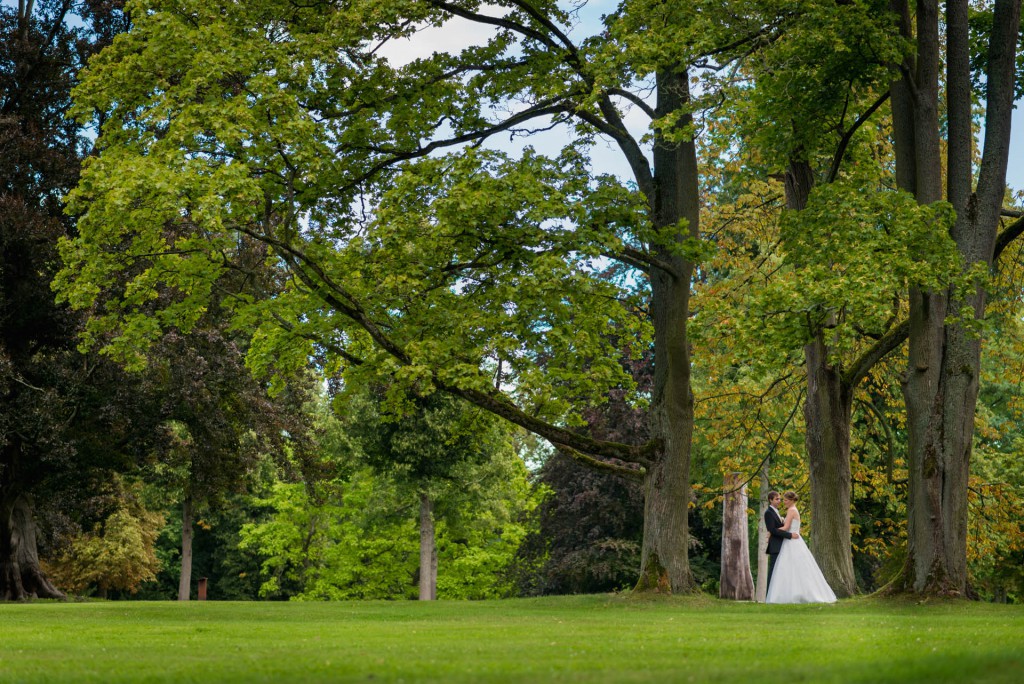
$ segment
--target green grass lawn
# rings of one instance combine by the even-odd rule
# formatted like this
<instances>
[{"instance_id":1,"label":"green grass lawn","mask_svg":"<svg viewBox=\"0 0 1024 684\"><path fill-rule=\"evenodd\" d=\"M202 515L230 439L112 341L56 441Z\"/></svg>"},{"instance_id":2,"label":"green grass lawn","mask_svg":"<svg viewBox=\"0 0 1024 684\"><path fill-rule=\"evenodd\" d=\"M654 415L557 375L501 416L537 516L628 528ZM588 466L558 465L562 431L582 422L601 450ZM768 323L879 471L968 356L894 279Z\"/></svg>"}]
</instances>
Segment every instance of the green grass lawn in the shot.
<instances>
[{"instance_id":1,"label":"green grass lawn","mask_svg":"<svg viewBox=\"0 0 1024 684\"><path fill-rule=\"evenodd\" d=\"M698 598L644 599L608 595L478 602L198 603L115 602L0 604L0 682L440 682L858 682L1024 682L1024 607L957 602L924 603L855 599L834 605L770 606Z\"/></svg>"}]
</instances>

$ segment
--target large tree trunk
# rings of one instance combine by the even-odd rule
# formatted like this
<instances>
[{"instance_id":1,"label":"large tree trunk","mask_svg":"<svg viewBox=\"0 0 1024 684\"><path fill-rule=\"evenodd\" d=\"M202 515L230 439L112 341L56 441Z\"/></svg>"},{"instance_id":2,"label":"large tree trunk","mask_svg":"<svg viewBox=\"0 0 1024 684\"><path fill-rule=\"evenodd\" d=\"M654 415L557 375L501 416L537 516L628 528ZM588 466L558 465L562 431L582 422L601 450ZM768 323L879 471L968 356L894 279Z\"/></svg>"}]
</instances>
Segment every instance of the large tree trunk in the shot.
<instances>
[{"instance_id":1,"label":"large tree trunk","mask_svg":"<svg viewBox=\"0 0 1024 684\"><path fill-rule=\"evenodd\" d=\"M804 409L806 427L805 438L811 487L814 531L812 542L815 556L828 582L838 596L847 597L857 592L853 568L850 520L851 481L850 446L853 388L843 381L841 369L830 364L823 331L817 330L813 341L805 347L807 394ZM785 176L786 208L798 211L806 207L815 180L808 161L793 159L790 163Z\"/></svg>"},{"instance_id":2,"label":"large tree trunk","mask_svg":"<svg viewBox=\"0 0 1024 684\"><path fill-rule=\"evenodd\" d=\"M740 473L732 473L725 476L724 487L720 584L720 598L749 601L754 599L754 587L750 566L746 484Z\"/></svg>"},{"instance_id":3,"label":"large tree trunk","mask_svg":"<svg viewBox=\"0 0 1024 684\"><path fill-rule=\"evenodd\" d=\"M433 515L433 503L428 493L420 492L420 561L419 584L419 601L436 600L437 568L437 556L435 530Z\"/></svg>"},{"instance_id":4,"label":"large tree trunk","mask_svg":"<svg viewBox=\"0 0 1024 684\"><path fill-rule=\"evenodd\" d=\"M687 330L690 282L694 266L665 245L654 245L653 249L659 259L672 265L672 270L653 269L651 275L651 313L654 330L654 382L651 406L651 434L659 445L645 476L645 513L640 576L636 591L687 592L694 588L688 557L688 509L691 496L689 474L694 415ZM669 141L659 134L654 149L655 191L652 206L655 225L659 227L677 226L684 218L687 226L674 237L678 242L698 238L699 214L696 146L693 140ZM687 71L660 73L658 79L658 112L665 113L679 110L689 99ZM691 123L689 117L683 117L678 126L684 127Z\"/></svg>"},{"instance_id":5,"label":"large tree trunk","mask_svg":"<svg viewBox=\"0 0 1024 684\"><path fill-rule=\"evenodd\" d=\"M44 574L39 564L36 530L32 500L28 495L0 495L0 597L4 600L23 600L31 598L66 598L65 594L55 587Z\"/></svg>"},{"instance_id":6,"label":"large tree trunk","mask_svg":"<svg viewBox=\"0 0 1024 684\"><path fill-rule=\"evenodd\" d=\"M193 549L193 501L191 495L186 493L182 507L182 526L181 569L179 581L178 601L190 601L191 580Z\"/></svg>"},{"instance_id":7,"label":"large tree trunk","mask_svg":"<svg viewBox=\"0 0 1024 684\"><path fill-rule=\"evenodd\" d=\"M962 302L955 299L953 291L911 292L910 355L904 391L908 414L909 458L908 557L904 573L894 584L895 588L930 594L964 595L968 592L966 565L967 491L980 367L980 340L958 324L946 325L946 315L967 306L979 320L984 316L985 294L980 286ZM966 0L951 0L947 5L949 147L947 196L958 213L952 234L968 268L979 263L991 267L1004 187L1008 149L1020 0L999 0L996 4L993 34L990 38L986 132L977 192L972 192L970 94ZM921 0L918 4L918 59L915 88L914 109L915 191L920 204L941 200L941 162L938 150L938 2ZM897 138L911 134L896 125Z\"/></svg>"},{"instance_id":8,"label":"large tree trunk","mask_svg":"<svg viewBox=\"0 0 1024 684\"><path fill-rule=\"evenodd\" d=\"M852 411L853 389L846 384L838 370L828 363L828 351L820 332L814 341L805 347L807 382L807 395L804 407L806 423L805 441L809 462L811 501L813 508L813 534L811 541L815 557L825 577L837 596L848 597L857 592L853 566L850 521L851 492L850 437Z\"/></svg>"}]
</instances>

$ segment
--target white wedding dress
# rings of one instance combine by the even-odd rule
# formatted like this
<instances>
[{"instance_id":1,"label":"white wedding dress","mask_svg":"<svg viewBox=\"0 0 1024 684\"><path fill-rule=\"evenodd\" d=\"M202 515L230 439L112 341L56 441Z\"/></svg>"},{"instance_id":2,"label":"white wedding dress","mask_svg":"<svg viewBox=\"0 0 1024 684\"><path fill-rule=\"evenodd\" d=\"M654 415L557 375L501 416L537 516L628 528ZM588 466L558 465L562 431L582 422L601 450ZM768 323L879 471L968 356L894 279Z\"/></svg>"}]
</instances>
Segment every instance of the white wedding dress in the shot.
<instances>
[{"instance_id":1,"label":"white wedding dress","mask_svg":"<svg viewBox=\"0 0 1024 684\"><path fill-rule=\"evenodd\" d=\"M785 539L782 543L782 548L777 558L766 597L766 603L836 603L836 597L825 579L804 539L801 537L796 539ZM790 532L799 532L800 520L792 521Z\"/></svg>"}]
</instances>

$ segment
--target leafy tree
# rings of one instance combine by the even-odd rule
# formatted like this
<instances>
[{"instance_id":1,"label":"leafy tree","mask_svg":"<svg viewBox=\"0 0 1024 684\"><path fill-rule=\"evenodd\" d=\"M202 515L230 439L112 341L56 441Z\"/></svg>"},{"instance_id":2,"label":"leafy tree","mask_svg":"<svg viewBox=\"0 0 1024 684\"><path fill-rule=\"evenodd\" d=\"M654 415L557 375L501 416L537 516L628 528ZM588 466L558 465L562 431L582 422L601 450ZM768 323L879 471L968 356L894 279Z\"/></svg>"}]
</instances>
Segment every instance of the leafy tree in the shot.
<instances>
[{"instance_id":1,"label":"leafy tree","mask_svg":"<svg viewBox=\"0 0 1024 684\"><path fill-rule=\"evenodd\" d=\"M124 380L109 364L75 353L79 319L64 307L55 306L49 284L55 272L57 239L70 233L72 222L63 215L62 196L77 182L80 162L87 145L81 125L64 118L78 69L106 40L106 34L93 30L99 21L111 27L118 25L117 3L75 3L68 0L43 0L0 6L0 598L57 597L64 595L42 573L39 562L38 514L61 494L65 504L86 493L78 491L88 472L104 457L115 462L132 449L120 440L133 413L131 398L123 392ZM98 433L105 434L111 443L104 451L91 450ZM78 10L86 23L68 21L71 11Z\"/></svg>"},{"instance_id":2,"label":"leafy tree","mask_svg":"<svg viewBox=\"0 0 1024 684\"><path fill-rule=\"evenodd\" d=\"M155 549L156 540L164 523L163 516L145 509L140 498L141 485L126 487L120 479L115 478L107 496L114 506L102 523L98 524L90 531L75 537L60 555L47 567L57 584L79 594L91 587L96 588L102 598L107 598L110 590L136 593L142 584L155 578L160 565Z\"/></svg>"},{"instance_id":3,"label":"leafy tree","mask_svg":"<svg viewBox=\"0 0 1024 684\"><path fill-rule=\"evenodd\" d=\"M643 488L638 474L601 472L589 467L565 452L556 451L546 457L532 478L543 499L535 511L536 525L517 553L517 576L521 592L529 594L589 593L616 590L636 585L643 531ZM630 391L619 388L609 391L607 403L586 411L587 435L598 439L640 443L648 438L649 428L644 411L630 403ZM653 379L653 359L647 354L635 360L624 358L622 362L641 395L650 392Z\"/></svg>"},{"instance_id":4,"label":"leafy tree","mask_svg":"<svg viewBox=\"0 0 1024 684\"><path fill-rule=\"evenodd\" d=\"M243 525L241 532L241 547L257 552L263 559L261 597L311 599L416 598L419 563L418 507L411 505L408 487L363 465L342 479L320 483L312 493L307 485L279 482L262 502L272 513L266 521ZM441 598L491 598L508 595L512 589L507 569L526 530L516 519L531 505L525 469L514 453L471 469L468 487L452 487L438 498L437 543L438 563L437 596Z\"/></svg>"},{"instance_id":5,"label":"leafy tree","mask_svg":"<svg viewBox=\"0 0 1024 684\"><path fill-rule=\"evenodd\" d=\"M482 466L509 448L507 431L502 431L495 417L450 395L434 393L426 397L401 397L381 387L371 389L369 397L357 396L345 418L346 429L359 443L364 460L378 472L388 474L407 490L411 490L419 501L420 553L420 600L436 599L438 561L435 534L435 505L439 496L445 496L445 491L461 488L469 470Z\"/></svg>"},{"instance_id":6,"label":"leafy tree","mask_svg":"<svg viewBox=\"0 0 1024 684\"><path fill-rule=\"evenodd\" d=\"M643 523L643 494L640 483L588 468L565 455L555 451L535 475L536 484L550 490L536 510L537 527L518 550L518 580L521 592L528 594L567 594L604 592L628 588L636 583Z\"/></svg>"},{"instance_id":7,"label":"leafy tree","mask_svg":"<svg viewBox=\"0 0 1024 684\"><path fill-rule=\"evenodd\" d=\"M192 537L195 515L207 507L217 508L228 494L241 492L249 480L248 475L257 466L261 455L279 453L286 447L301 452L309 443L307 416L303 405L307 382L293 376L290 390L269 398L265 387L254 379L244 364L244 335L227 333L214 312L187 336L171 331L150 349L150 367L146 373L146 389L160 400L165 438L154 470L159 470L165 487L177 494L182 506L181 565L178 599L187 601L191 594Z\"/></svg>"},{"instance_id":8,"label":"leafy tree","mask_svg":"<svg viewBox=\"0 0 1024 684\"><path fill-rule=\"evenodd\" d=\"M300 4L275 0L241 3L148 0L133 4L134 30L93 63L79 92L78 116L104 118L100 148L74 198L83 239L65 244L61 291L75 307L88 307L123 264L117 253L144 265L116 307L96 312L91 329L97 338L111 332L110 350L128 355L169 325L186 325L203 306L214 280L231 264L239 234L263 242L289 271L288 292L270 300L237 302L238 321L257 329L260 343L249 358L256 369L322 352L330 363L368 377L397 378L427 396L435 388L455 394L614 471L622 461L644 467L646 505L639 588L684 591L694 587L687 554L690 447L693 417L687 325L691 273L699 256L699 198L689 65L710 50L718 19L697 5L630 0L606 18L604 33L576 43L565 33L572 16L550 2L502 1L503 16L484 13L479 2ZM630 332L631 355L653 343L656 371L649 404L650 440L644 444L601 443L567 427L581 422L581 409L612 386L629 382L601 333L611 322ZM493 33L458 55L440 53L394 68L376 46L406 37L419 25L458 17ZM517 159L473 145L499 134L547 126L553 121L575 131L577 140L549 158L527 150ZM588 174L583 149L600 134L619 147L633 175L630 184ZM600 254L629 265L643 284L639 300L596 276L593 260ZM653 163L622 121L627 106L650 116ZM187 294L156 317L141 316L139 307L164 286ZM771 31L753 24L727 41L754 44ZM187 227L174 238L163 232L168 223ZM648 106L641 93L656 90L656 106ZM553 360L543 374L535 363L541 357Z\"/></svg>"},{"instance_id":9,"label":"leafy tree","mask_svg":"<svg viewBox=\"0 0 1024 684\"><path fill-rule=\"evenodd\" d=\"M910 295L909 358L904 394L908 413L909 472L907 565L892 587L920 593L963 595L967 593L967 533L970 465L981 365L981 347L978 327L987 310L984 274L992 268L1001 241L999 232L1006 177L1021 9L1020 0L997 0L993 5L992 29L987 38L985 138L979 169L973 167L970 12L967 0L946 3L945 39L940 38L939 2L922 0L913 19L907 1L893 3L901 19L901 34L915 43L916 51L902 62L902 77L892 88L897 182L923 205L942 201L944 194L957 214L950 232L968 274L979 276L976 284L965 292L952 288L915 288ZM944 126L940 126L940 63L946 64L944 100L947 110ZM945 130L947 147L944 163L939 139ZM945 45L945 60L939 58Z\"/></svg>"}]
</instances>

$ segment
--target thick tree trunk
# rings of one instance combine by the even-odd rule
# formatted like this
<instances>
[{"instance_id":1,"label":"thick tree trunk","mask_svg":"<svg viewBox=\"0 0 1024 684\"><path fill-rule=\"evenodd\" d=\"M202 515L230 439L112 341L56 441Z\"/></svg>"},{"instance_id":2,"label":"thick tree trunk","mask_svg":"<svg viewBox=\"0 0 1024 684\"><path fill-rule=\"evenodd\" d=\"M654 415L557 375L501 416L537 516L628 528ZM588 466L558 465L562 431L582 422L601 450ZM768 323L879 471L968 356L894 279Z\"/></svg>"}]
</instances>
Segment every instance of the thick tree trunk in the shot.
<instances>
[{"instance_id":1,"label":"thick tree trunk","mask_svg":"<svg viewBox=\"0 0 1024 684\"><path fill-rule=\"evenodd\" d=\"M31 598L66 598L65 594L55 587L44 574L39 564L36 530L32 500L27 495L0 495L0 600L23 600Z\"/></svg>"},{"instance_id":2,"label":"thick tree trunk","mask_svg":"<svg viewBox=\"0 0 1024 684\"><path fill-rule=\"evenodd\" d=\"M909 459L908 558L904 573L894 582L894 588L929 594L964 595L968 592L966 561L967 491L980 367L980 340L959 325L946 325L946 315L967 306L979 320L984 316L985 294L980 287L964 301L954 300L952 291L911 293L910 356L904 391L908 414ZM972 193L971 145L973 140L970 124L967 7L965 0L947 2L948 90L949 108L948 196L958 214L951 234L968 266L981 263L991 267L1005 180L1014 79L1014 66L1021 7L1020 0L999 0L995 5L994 29L990 39L985 147L977 191ZM918 5L918 66L914 104L915 188L918 201L923 204L941 200L941 162L938 151L938 27L938 2L921 0ZM896 126L897 139L910 137L911 133Z\"/></svg>"},{"instance_id":3,"label":"thick tree trunk","mask_svg":"<svg viewBox=\"0 0 1024 684\"><path fill-rule=\"evenodd\" d=\"M754 587L750 565L746 485L740 473L730 473L725 477L724 488L720 583L720 598L749 601L754 599Z\"/></svg>"},{"instance_id":4,"label":"thick tree trunk","mask_svg":"<svg viewBox=\"0 0 1024 684\"><path fill-rule=\"evenodd\" d=\"M811 498L814 533L811 540L815 557L825 577L837 596L848 597L857 592L853 567L850 522L851 490L850 441L853 389L846 384L838 370L828 363L828 351L819 332L814 342L805 347L807 382L807 395L804 407L806 423L805 441L809 462Z\"/></svg>"},{"instance_id":5,"label":"thick tree trunk","mask_svg":"<svg viewBox=\"0 0 1024 684\"><path fill-rule=\"evenodd\" d=\"M672 272L653 268L651 275L651 313L654 329L655 369L651 408L652 437L661 445L645 475L645 513L640 576L636 591L688 592L694 588L688 557L688 509L691 496L689 476L693 420L693 409L687 329L690 283L693 267L666 245L654 245L653 249L660 260L672 264ZM678 242L698 238L699 212L696 146L693 140L669 141L659 134L654 150L655 187L652 208L655 225L659 227L678 226L684 219L687 227L674 237ZM688 73L681 71L658 76L658 111L664 113L680 109L689 100ZM684 128L691 122L688 116L678 123Z\"/></svg>"},{"instance_id":6,"label":"thick tree trunk","mask_svg":"<svg viewBox=\"0 0 1024 684\"><path fill-rule=\"evenodd\" d=\"M427 492L420 492L420 561L419 584L419 601L436 600L437 568L437 556L435 530L433 514L433 502Z\"/></svg>"},{"instance_id":7,"label":"thick tree trunk","mask_svg":"<svg viewBox=\"0 0 1024 684\"><path fill-rule=\"evenodd\" d=\"M817 330L813 342L805 346L807 394L804 409L806 427L805 438L811 487L811 504L813 508L814 535L812 541L815 556L828 582L838 596L847 597L857 592L853 568L850 523L851 475L850 456L850 441L853 389L843 381L841 369L831 365L828 358L829 352L822 331ZM798 211L806 207L815 180L809 162L795 159L790 162L785 178L786 208Z\"/></svg>"},{"instance_id":8,"label":"thick tree trunk","mask_svg":"<svg viewBox=\"0 0 1024 684\"><path fill-rule=\"evenodd\" d=\"M190 601L192 563L193 553L193 501L190 494L186 494L182 506L182 526L181 569L179 581L178 601Z\"/></svg>"}]
</instances>

